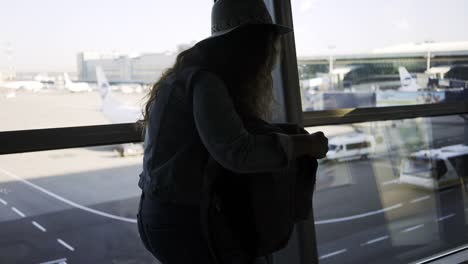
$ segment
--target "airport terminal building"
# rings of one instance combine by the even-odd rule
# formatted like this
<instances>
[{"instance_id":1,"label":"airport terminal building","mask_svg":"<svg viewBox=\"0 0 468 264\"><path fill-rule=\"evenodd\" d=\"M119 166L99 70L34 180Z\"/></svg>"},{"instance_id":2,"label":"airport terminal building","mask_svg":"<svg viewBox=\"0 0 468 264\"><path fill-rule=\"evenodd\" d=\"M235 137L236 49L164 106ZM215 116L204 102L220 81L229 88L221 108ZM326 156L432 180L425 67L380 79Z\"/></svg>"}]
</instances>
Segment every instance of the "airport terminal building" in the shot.
<instances>
[{"instance_id":1,"label":"airport terminal building","mask_svg":"<svg viewBox=\"0 0 468 264\"><path fill-rule=\"evenodd\" d=\"M298 56L299 73L302 87L319 85L317 78L323 76L331 76L334 90L341 90L352 87L367 86L374 85L378 82L383 89L387 88L396 89L400 84L399 67L404 67L418 78L422 86L427 85L427 80L430 76L441 79L448 78L464 81L468 81L468 76L465 69L468 64L468 42L440 42L436 43L412 43L396 45L374 50L371 52L363 54L335 54L311 56Z\"/></svg>"},{"instance_id":2,"label":"airport terminal building","mask_svg":"<svg viewBox=\"0 0 468 264\"><path fill-rule=\"evenodd\" d=\"M77 71L78 79L83 81L92 82L96 81L96 66L101 66L106 75L110 81L129 82L135 82L150 83L155 81L162 73L166 69L173 63L176 57L177 53L144 53L138 54L114 52L80 52L77 56Z\"/></svg>"},{"instance_id":3,"label":"airport terminal building","mask_svg":"<svg viewBox=\"0 0 468 264\"><path fill-rule=\"evenodd\" d=\"M332 74L336 76L337 86L345 89L347 85L358 85L365 82L388 81L393 80L395 85L399 85L398 67L402 66L412 73L432 73L437 74L449 69L440 67L449 67L453 65L468 65L468 42L449 42L445 43L414 43L377 49L370 53L364 54L336 54L313 56L298 56L300 80L305 80L325 74L330 74L330 68ZM79 52L77 56L77 75L79 80L91 82L96 80L95 71L96 66L100 65L108 77L110 81L125 81L150 83L157 79L166 68L173 64L178 52L151 53L98 52ZM184 47L178 47L180 51Z\"/></svg>"}]
</instances>

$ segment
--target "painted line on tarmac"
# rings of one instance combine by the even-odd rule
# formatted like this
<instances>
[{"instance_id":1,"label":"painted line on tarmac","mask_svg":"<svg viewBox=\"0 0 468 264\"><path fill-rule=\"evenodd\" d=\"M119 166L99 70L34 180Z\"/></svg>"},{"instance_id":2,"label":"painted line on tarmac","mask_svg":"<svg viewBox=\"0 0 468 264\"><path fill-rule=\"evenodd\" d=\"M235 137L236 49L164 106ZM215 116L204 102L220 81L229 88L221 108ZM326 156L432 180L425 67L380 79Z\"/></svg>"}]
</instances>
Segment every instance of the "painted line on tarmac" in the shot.
<instances>
[{"instance_id":1,"label":"painted line on tarmac","mask_svg":"<svg viewBox=\"0 0 468 264\"><path fill-rule=\"evenodd\" d=\"M71 246L59 238L56 240L65 247L71 251L72 251L76 250Z\"/></svg>"},{"instance_id":2,"label":"painted line on tarmac","mask_svg":"<svg viewBox=\"0 0 468 264\"><path fill-rule=\"evenodd\" d=\"M379 237L368 241L360 245L363 246L364 246L372 244L388 239L389 237L388 235L384 235L386 236Z\"/></svg>"},{"instance_id":3,"label":"painted line on tarmac","mask_svg":"<svg viewBox=\"0 0 468 264\"><path fill-rule=\"evenodd\" d=\"M38 223L34 221L32 221L32 224L36 227L43 232L46 232L46 229Z\"/></svg>"},{"instance_id":4,"label":"painted line on tarmac","mask_svg":"<svg viewBox=\"0 0 468 264\"><path fill-rule=\"evenodd\" d=\"M8 176L22 182L27 185L52 197L67 204L77 208L94 214L113 219L131 223L137 223L137 219L129 218L118 216L100 211L84 206L69 200L49 191L44 188L37 185L14 174L2 168L0 168L0 172L2 172Z\"/></svg>"},{"instance_id":5,"label":"painted line on tarmac","mask_svg":"<svg viewBox=\"0 0 468 264\"><path fill-rule=\"evenodd\" d=\"M421 224L407 228L402 231L402 233L405 233L413 231L420 228L424 226L424 224Z\"/></svg>"},{"instance_id":6,"label":"painted line on tarmac","mask_svg":"<svg viewBox=\"0 0 468 264\"><path fill-rule=\"evenodd\" d=\"M337 255L347 252L347 249L343 249L333 252L330 253L325 255L320 256L319 259L324 259Z\"/></svg>"},{"instance_id":7,"label":"painted line on tarmac","mask_svg":"<svg viewBox=\"0 0 468 264\"><path fill-rule=\"evenodd\" d=\"M440 191L439 194L441 195L449 193L454 191L454 189L448 189L446 190Z\"/></svg>"},{"instance_id":8,"label":"painted line on tarmac","mask_svg":"<svg viewBox=\"0 0 468 264\"><path fill-rule=\"evenodd\" d=\"M376 163L375 166L376 166L389 169L393 169L395 167L391 165L392 164L382 163Z\"/></svg>"},{"instance_id":9,"label":"painted line on tarmac","mask_svg":"<svg viewBox=\"0 0 468 264\"><path fill-rule=\"evenodd\" d=\"M16 208L15 207L11 207L12 210L19 215L24 218L27 216L22 212Z\"/></svg>"},{"instance_id":10,"label":"painted line on tarmac","mask_svg":"<svg viewBox=\"0 0 468 264\"><path fill-rule=\"evenodd\" d=\"M419 202L426 200L430 198L430 195L425 195L427 196L424 196L411 200L410 203L414 203Z\"/></svg>"},{"instance_id":11,"label":"painted line on tarmac","mask_svg":"<svg viewBox=\"0 0 468 264\"><path fill-rule=\"evenodd\" d=\"M62 258L60 259L55 260L39 263L42 264L66 264L67 259L66 258Z\"/></svg>"},{"instance_id":12,"label":"painted line on tarmac","mask_svg":"<svg viewBox=\"0 0 468 264\"><path fill-rule=\"evenodd\" d=\"M403 205L404 204L400 203L389 207L378 210L360 214L346 217L323 220L321 220L315 221L315 224L326 224L340 222L352 220L374 215L382 213L396 209L402 207Z\"/></svg>"},{"instance_id":13,"label":"painted line on tarmac","mask_svg":"<svg viewBox=\"0 0 468 264\"><path fill-rule=\"evenodd\" d=\"M385 186L392 184L396 184L399 183L399 179L393 179L395 180L391 180L383 182L382 183L382 184L380 185Z\"/></svg>"},{"instance_id":14,"label":"painted line on tarmac","mask_svg":"<svg viewBox=\"0 0 468 264\"><path fill-rule=\"evenodd\" d=\"M0 202L5 205L9 204L4 200L0 198Z\"/></svg>"},{"instance_id":15,"label":"painted line on tarmac","mask_svg":"<svg viewBox=\"0 0 468 264\"><path fill-rule=\"evenodd\" d=\"M443 216L437 219L438 222L443 221L456 215L454 214L450 214L446 216Z\"/></svg>"}]
</instances>

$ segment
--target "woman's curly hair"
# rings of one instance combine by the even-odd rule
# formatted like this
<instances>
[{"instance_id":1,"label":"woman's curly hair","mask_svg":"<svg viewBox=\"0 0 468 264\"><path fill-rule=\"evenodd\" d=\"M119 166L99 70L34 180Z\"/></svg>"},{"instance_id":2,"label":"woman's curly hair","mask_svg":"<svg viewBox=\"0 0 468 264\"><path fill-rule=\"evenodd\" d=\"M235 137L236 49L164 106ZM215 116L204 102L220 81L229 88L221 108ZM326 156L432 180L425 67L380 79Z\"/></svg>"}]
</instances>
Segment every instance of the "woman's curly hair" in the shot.
<instances>
[{"instance_id":1,"label":"woman's curly hair","mask_svg":"<svg viewBox=\"0 0 468 264\"><path fill-rule=\"evenodd\" d=\"M218 75L225 82L237 112L242 116L252 116L264 119L270 119L274 99L273 92L272 70L277 61L279 52L279 36L273 31L267 30L263 27L250 26L238 29L227 35L199 43L193 47L181 52L177 57L174 65L166 70L145 97L147 99L143 109L143 119L138 122L144 129L148 124L151 105L157 100L159 88L164 81L171 75L191 66L198 66L208 69Z\"/></svg>"}]
</instances>

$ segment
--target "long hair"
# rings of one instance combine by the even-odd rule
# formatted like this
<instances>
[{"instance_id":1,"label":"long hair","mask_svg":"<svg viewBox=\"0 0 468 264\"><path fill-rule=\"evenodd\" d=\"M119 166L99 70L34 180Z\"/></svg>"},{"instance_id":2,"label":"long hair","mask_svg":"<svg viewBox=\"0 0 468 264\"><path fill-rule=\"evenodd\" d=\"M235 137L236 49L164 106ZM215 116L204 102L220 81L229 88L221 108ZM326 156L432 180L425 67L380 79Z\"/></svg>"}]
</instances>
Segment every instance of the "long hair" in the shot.
<instances>
[{"instance_id":1,"label":"long hair","mask_svg":"<svg viewBox=\"0 0 468 264\"><path fill-rule=\"evenodd\" d=\"M236 30L224 36L202 42L189 49L182 52L176 57L175 64L165 71L146 96L147 100L143 110L143 118L139 123L144 128L148 125L151 106L157 99L159 90L163 82L172 74L176 74L188 66L199 66L207 69L214 73L222 79L227 87L235 108L241 116L253 116L259 118L268 119L271 114L271 108L274 101L273 92L273 85L271 73L276 62L279 52L279 36L268 28L250 25Z\"/></svg>"}]
</instances>

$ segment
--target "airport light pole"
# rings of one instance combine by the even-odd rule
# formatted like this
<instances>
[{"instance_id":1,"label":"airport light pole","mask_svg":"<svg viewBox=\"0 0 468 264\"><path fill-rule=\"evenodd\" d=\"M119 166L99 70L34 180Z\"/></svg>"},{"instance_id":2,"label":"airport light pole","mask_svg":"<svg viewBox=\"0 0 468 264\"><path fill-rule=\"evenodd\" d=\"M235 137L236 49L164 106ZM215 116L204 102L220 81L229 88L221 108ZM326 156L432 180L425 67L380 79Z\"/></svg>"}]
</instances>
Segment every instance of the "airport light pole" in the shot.
<instances>
[{"instance_id":1,"label":"airport light pole","mask_svg":"<svg viewBox=\"0 0 468 264\"><path fill-rule=\"evenodd\" d=\"M14 79L16 74L15 73L13 65L13 50L12 43L8 41L5 44L5 54L7 58L8 70L7 77L6 75L6 80L10 81Z\"/></svg>"},{"instance_id":2,"label":"airport light pole","mask_svg":"<svg viewBox=\"0 0 468 264\"><path fill-rule=\"evenodd\" d=\"M432 55L431 52L431 48L430 44L436 42L431 40L427 40L423 42L426 44L427 48L427 59L426 72L430 72L429 71L431 67L431 59Z\"/></svg>"},{"instance_id":3,"label":"airport light pole","mask_svg":"<svg viewBox=\"0 0 468 264\"><path fill-rule=\"evenodd\" d=\"M333 54L333 50L337 47L334 45L328 45L329 53L329 89L332 88L333 84L332 78L333 74L333 67L334 69L333 60L334 62Z\"/></svg>"}]
</instances>

